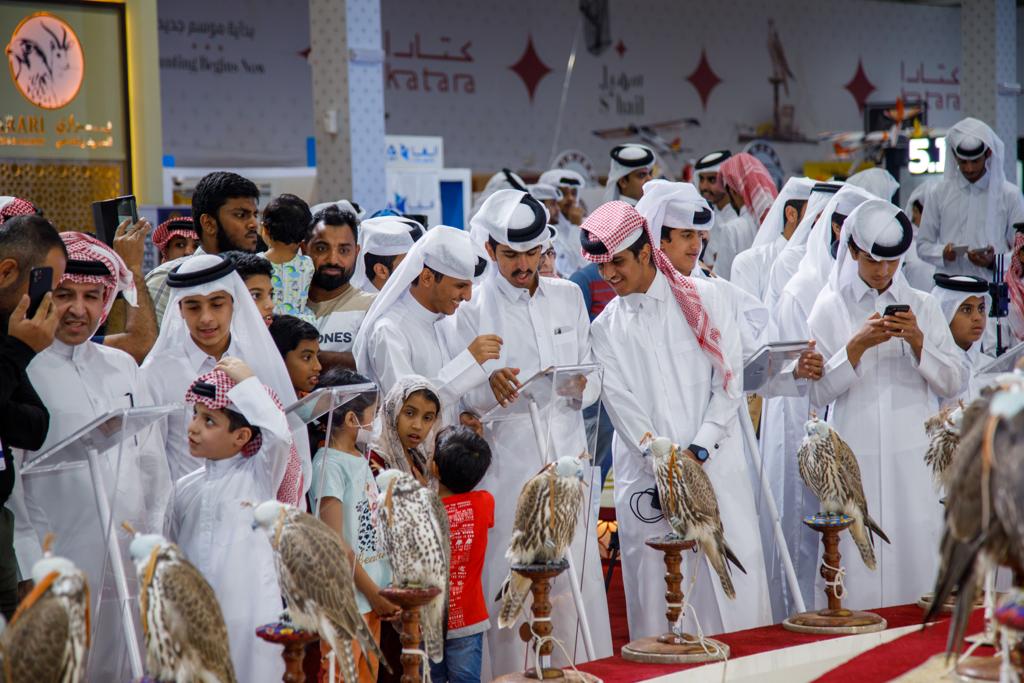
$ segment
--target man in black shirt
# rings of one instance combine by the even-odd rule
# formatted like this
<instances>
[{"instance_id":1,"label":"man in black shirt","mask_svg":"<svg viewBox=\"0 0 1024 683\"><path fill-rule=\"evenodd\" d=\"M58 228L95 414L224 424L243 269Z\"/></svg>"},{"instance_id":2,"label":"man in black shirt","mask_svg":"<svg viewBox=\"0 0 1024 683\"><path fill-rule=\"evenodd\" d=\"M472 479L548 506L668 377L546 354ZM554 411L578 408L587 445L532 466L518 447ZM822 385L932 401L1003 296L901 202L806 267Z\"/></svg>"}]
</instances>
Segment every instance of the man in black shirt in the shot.
<instances>
[{"instance_id":1,"label":"man in black shirt","mask_svg":"<svg viewBox=\"0 0 1024 683\"><path fill-rule=\"evenodd\" d=\"M26 368L33 358L52 343L58 320L50 293L46 295L34 315L27 318L29 274L33 268L47 266L53 269L52 287L62 280L66 262L66 250L57 232L47 220L39 216L19 216L0 223L0 448L3 456L0 462L0 505L5 505L12 491L15 479L11 448L37 449L44 443L49 423L49 415L26 376ZM0 509L0 610L9 620L17 604L19 581L14 545L14 515L7 507ZM23 589L32 585L24 576Z\"/></svg>"}]
</instances>

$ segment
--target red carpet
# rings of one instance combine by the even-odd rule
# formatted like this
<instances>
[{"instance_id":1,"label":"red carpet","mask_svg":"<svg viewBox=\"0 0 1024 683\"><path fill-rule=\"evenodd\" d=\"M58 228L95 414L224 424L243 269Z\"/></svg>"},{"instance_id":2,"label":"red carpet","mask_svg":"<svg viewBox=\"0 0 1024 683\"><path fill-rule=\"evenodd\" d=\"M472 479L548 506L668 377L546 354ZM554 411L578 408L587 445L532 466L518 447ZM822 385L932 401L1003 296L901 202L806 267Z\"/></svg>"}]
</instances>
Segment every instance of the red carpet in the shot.
<instances>
[{"instance_id":1,"label":"red carpet","mask_svg":"<svg viewBox=\"0 0 1024 683\"><path fill-rule=\"evenodd\" d=\"M737 658L776 649L831 639L838 636L825 636L795 633L787 631L778 625L764 627L715 636L731 647L731 658ZM616 656L580 665L578 669L600 677L607 683L627 683L646 680L701 665L659 665L628 662ZM611 613L613 640L617 652L626 641L625 608L621 590L621 578L618 570L607 599ZM873 610L886 619L890 628L906 626L921 623L922 609L915 605L907 605ZM940 633L941 644L932 648L927 654L920 657L919 663L942 648L944 644L946 617L938 625L928 630ZM838 680L850 681L851 677L847 676ZM880 679L864 678L863 682Z\"/></svg>"},{"instance_id":2,"label":"red carpet","mask_svg":"<svg viewBox=\"0 0 1024 683\"><path fill-rule=\"evenodd\" d=\"M855 680L864 683L891 680L921 665L933 655L944 652L948 630L948 620L943 620L861 654L817 679L815 683L844 683ZM965 633L969 635L983 630L983 610L979 609L972 614ZM977 648L974 655L992 655L992 648Z\"/></svg>"}]
</instances>

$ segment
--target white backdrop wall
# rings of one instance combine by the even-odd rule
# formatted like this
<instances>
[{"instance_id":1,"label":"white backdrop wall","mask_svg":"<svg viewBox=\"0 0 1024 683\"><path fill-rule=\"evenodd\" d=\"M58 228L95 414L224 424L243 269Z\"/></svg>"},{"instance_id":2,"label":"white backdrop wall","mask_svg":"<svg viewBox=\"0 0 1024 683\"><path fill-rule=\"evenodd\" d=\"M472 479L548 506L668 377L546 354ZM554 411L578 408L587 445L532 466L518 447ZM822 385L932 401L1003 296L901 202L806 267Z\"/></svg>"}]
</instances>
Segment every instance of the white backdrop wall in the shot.
<instances>
[{"instance_id":1,"label":"white backdrop wall","mask_svg":"<svg viewBox=\"0 0 1024 683\"><path fill-rule=\"evenodd\" d=\"M693 150L677 159L720 147L738 148L737 129L770 121L772 108L767 20L773 19L795 78L782 102L794 106L795 129L810 137L824 130L858 130L863 122L855 98L844 86L854 80L859 61L872 88L869 101L893 100L901 93L928 97L932 124L949 125L960 117L959 88L956 82L960 52L959 9L861 0L790 0L768 3L751 1L611 0L611 47L594 57L580 40L558 148L581 150L594 160L597 173L606 172L606 151L614 142L595 137L591 131L695 116L702 125L682 132L683 145ZM483 171L502 167L542 170L549 164L566 65L580 17L576 0L382 0L385 60L385 100L388 134L444 135L447 166L464 166ZM165 152L182 164L304 165L312 122L309 69L303 54L309 43L308 10L303 0L159 0ZM791 170L805 159L822 158L829 151L823 146L781 143L777 147ZM696 70L703 50L719 83L707 93L706 108L689 76ZM520 62L525 78L510 68ZM525 83L535 84L532 99Z\"/></svg>"}]
</instances>

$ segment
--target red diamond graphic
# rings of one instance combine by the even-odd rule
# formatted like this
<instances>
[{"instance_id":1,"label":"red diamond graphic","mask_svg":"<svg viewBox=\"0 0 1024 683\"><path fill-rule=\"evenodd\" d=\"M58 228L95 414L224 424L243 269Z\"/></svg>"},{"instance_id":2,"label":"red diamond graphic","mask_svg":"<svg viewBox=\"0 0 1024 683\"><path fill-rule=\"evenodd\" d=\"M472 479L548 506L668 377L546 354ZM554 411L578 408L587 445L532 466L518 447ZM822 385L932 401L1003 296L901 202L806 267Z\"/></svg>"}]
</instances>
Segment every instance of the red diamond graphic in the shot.
<instances>
[{"instance_id":1,"label":"red diamond graphic","mask_svg":"<svg viewBox=\"0 0 1024 683\"><path fill-rule=\"evenodd\" d=\"M721 81L710 65L707 59L705 50L702 49L700 60L696 68L686 79L690 82L697 91L701 99L703 108L706 110L707 102L711 92Z\"/></svg>"},{"instance_id":2,"label":"red diamond graphic","mask_svg":"<svg viewBox=\"0 0 1024 683\"><path fill-rule=\"evenodd\" d=\"M869 80L863 68L861 59L859 58L856 72L853 77L844 87L853 97L857 105L860 112L863 112L867 99L876 88Z\"/></svg>"},{"instance_id":3,"label":"red diamond graphic","mask_svg":"<svg viewBox=\"0 0 1024 683\"><path fill-rule=\"evenodd\" d=\"M627 50L626 46L624 44L620 38L614 49L618 52L621 59Z\"/></svg>"},{"instance_id":4,"label":"red diamond graphic","mask_svg":"<svg viewBox=\"0 0 1024 683\"><path fill-rule=\"evenodd\" d=\"M532 36L528 36L528 43L522 55L516 63L508 67L521 78L528 91L530 101L533 101L535 91L539 83L552 70L542 62L536 51L532 42Z\"/></svg>"}]
</instances>

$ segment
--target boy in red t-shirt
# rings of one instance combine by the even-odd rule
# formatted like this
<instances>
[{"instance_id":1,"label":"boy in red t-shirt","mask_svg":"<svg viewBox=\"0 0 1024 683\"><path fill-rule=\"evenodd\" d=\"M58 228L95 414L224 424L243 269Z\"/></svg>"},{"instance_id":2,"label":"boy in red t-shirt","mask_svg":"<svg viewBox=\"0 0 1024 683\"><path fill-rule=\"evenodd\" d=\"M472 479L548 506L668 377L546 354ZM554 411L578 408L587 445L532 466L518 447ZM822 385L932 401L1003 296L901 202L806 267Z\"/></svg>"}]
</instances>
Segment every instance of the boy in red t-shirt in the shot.
<instances>
[{"instance_id":1,"label":"boy in red t-shirt","mask_svg":"<svg viewBox=\"0 0 1024 683\"><path fill-rule=\"evenodd\" d=\"M462 426L452 426L438 434L432 468L439 483L439 493L449 518L451 546L451 557L449 581L449 619L443 662L431 664L431 678L434 683L477 683L481 680L483 632L490 626L482 585L482 575L488 532L494 522L494 499L488 491L474 491L490 465L491 451L485 440L469 428Z\"/></svg>"}]
</instances>

